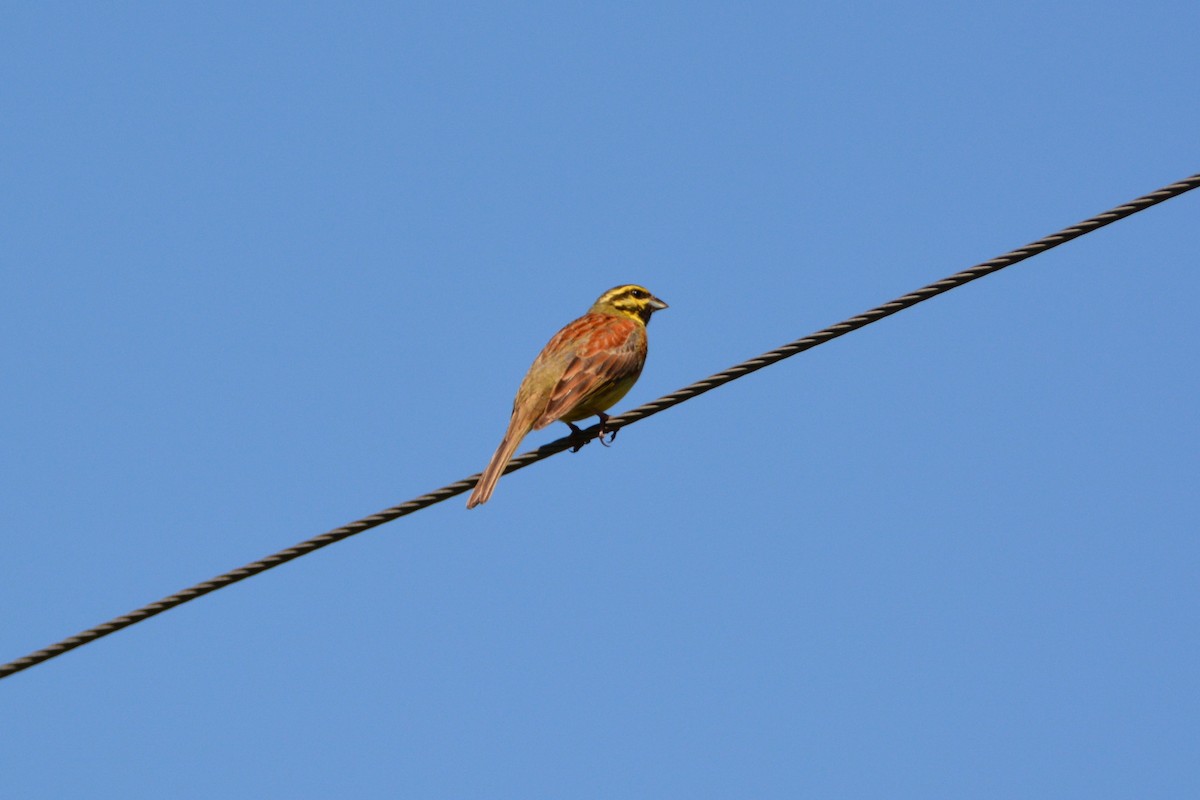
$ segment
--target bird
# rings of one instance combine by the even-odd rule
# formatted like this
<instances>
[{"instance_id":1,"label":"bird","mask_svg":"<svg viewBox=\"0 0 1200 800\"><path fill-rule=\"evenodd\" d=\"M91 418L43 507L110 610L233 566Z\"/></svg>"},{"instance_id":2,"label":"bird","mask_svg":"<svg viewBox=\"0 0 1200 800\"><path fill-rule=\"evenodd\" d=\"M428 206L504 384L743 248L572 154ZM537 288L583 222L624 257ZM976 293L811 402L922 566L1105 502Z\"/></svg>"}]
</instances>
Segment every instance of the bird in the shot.
<instances>
[{"instance_id":1,"label":"bird","mask_svg":"<svg viewBox=\"0 0 1200 800\"><path fill-rule=\"evenodd\" d=\"M646 326L654 312L667 308L667 304L640 285L625 284L604 292L585 314L562 328L547 344L537 356L518 388L507 430L467 502L468 510L488 501L510 458L526 435L560 420L567 424L575 437L582 438L582 431L572 423L594 415L601 419L600 437L602 444L608 417L605 412L626 394L640 376L647 353ZM587 442L580 441L575 450Z\"/></svg>"}]
</instances>

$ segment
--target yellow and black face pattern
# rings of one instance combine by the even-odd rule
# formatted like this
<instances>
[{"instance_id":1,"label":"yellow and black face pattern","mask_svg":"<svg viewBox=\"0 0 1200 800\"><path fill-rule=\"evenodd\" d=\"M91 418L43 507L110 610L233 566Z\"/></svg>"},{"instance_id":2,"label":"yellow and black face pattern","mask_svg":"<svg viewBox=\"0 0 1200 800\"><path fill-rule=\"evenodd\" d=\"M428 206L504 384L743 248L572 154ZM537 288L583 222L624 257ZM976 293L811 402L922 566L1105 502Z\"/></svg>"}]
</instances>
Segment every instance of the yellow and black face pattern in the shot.
<instances>
[{"instance_id":1,"label":"yellow and black face pattern","mask_svg":"<svg viewBox=\"0 0 1200 800\"><path fill-rule=\"evenodd\" d=\"M641 285L628 284L613 288L603 294L592 307L591 312L621 315L640 320L643 324L647 323L654 312L669 307L665 302L657 298Z\"/></svg>"}]
</instances>

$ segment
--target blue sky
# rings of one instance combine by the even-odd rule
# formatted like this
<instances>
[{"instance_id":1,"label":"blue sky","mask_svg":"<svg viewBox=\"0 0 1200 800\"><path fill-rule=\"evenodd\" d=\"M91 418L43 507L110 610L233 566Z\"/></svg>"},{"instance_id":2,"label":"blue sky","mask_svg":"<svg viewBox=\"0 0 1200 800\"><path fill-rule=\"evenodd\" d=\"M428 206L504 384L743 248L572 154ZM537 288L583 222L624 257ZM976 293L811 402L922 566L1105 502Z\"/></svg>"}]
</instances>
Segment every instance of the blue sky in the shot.
<instances>
[{"instance_id":1,"label":"blue sky","mask_svg":"<svg viewBox=\"0 0 1200 800\"><path fill-rule=\"evenodd\" d=\"M6 661L211 576L482 469L500 437L518 380L544 342L613 284L641 282L672 305L652 322L647 369L618 412L1200 170L1195 3L1047 4L280 4L26 4L7 8L0 31L0 199L4 554L0 587L0 661ZM492 503L467 513L460 497L214 594L0 682L0 794L20 798L379 797L1184 797L1200 787L1198 391L1200 195L1197 191L628 428L612 448L561 455L502 480ZM562 435L554 428L529 437L528 448Z\"/></svg>"}]
</instances>

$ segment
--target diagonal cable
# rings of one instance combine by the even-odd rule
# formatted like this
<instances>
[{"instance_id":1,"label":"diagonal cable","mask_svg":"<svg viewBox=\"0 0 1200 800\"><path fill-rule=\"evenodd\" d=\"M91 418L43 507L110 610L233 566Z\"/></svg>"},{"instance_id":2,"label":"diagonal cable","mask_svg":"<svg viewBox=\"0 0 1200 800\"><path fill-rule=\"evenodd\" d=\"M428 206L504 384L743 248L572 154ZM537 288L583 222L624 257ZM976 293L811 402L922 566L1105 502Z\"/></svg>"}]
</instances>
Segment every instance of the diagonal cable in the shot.
<instances>
[{"instance_id":1,"label":"diagonal cable","mask_svg":"<svg viewBox=\"0 0 1200 800\"><path fill-rule=\"evenodd\" d=\"M974 266L846 320L748 360L618 416L610 417L607 428L614 430L627 426L748 374L863 327L936 296L1017 263L1200 186L1198 173L1010 252ZM481 474L476 474L429 493L355 521L198 584L0 666L1 679L175 607L362 532L473 489ZM511 459L505 470L505 475L566 450L573 444L570 435ZM599 425L584 430L589 437L598 435Z\"/></svg>"}]
</instances>

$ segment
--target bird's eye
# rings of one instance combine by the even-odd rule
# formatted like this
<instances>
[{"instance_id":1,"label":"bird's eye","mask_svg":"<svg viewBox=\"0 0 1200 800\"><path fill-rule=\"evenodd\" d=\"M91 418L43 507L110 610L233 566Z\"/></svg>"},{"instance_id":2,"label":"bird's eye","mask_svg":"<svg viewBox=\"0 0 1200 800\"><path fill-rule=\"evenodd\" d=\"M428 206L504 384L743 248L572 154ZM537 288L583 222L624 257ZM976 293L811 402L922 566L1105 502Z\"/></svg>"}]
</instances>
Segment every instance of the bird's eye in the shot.
<instances>
[{"instance_id":1,"label":"bird's eye","mask_svg":"<svg viewBox=\"0 0 1200 800\"><path fill-rule=\"evenodd\" d=\"M637 299L644 299L648 296L647 292L641 289L635 289L630 292L632 296Z\"/></svg>"}]
</instances>

